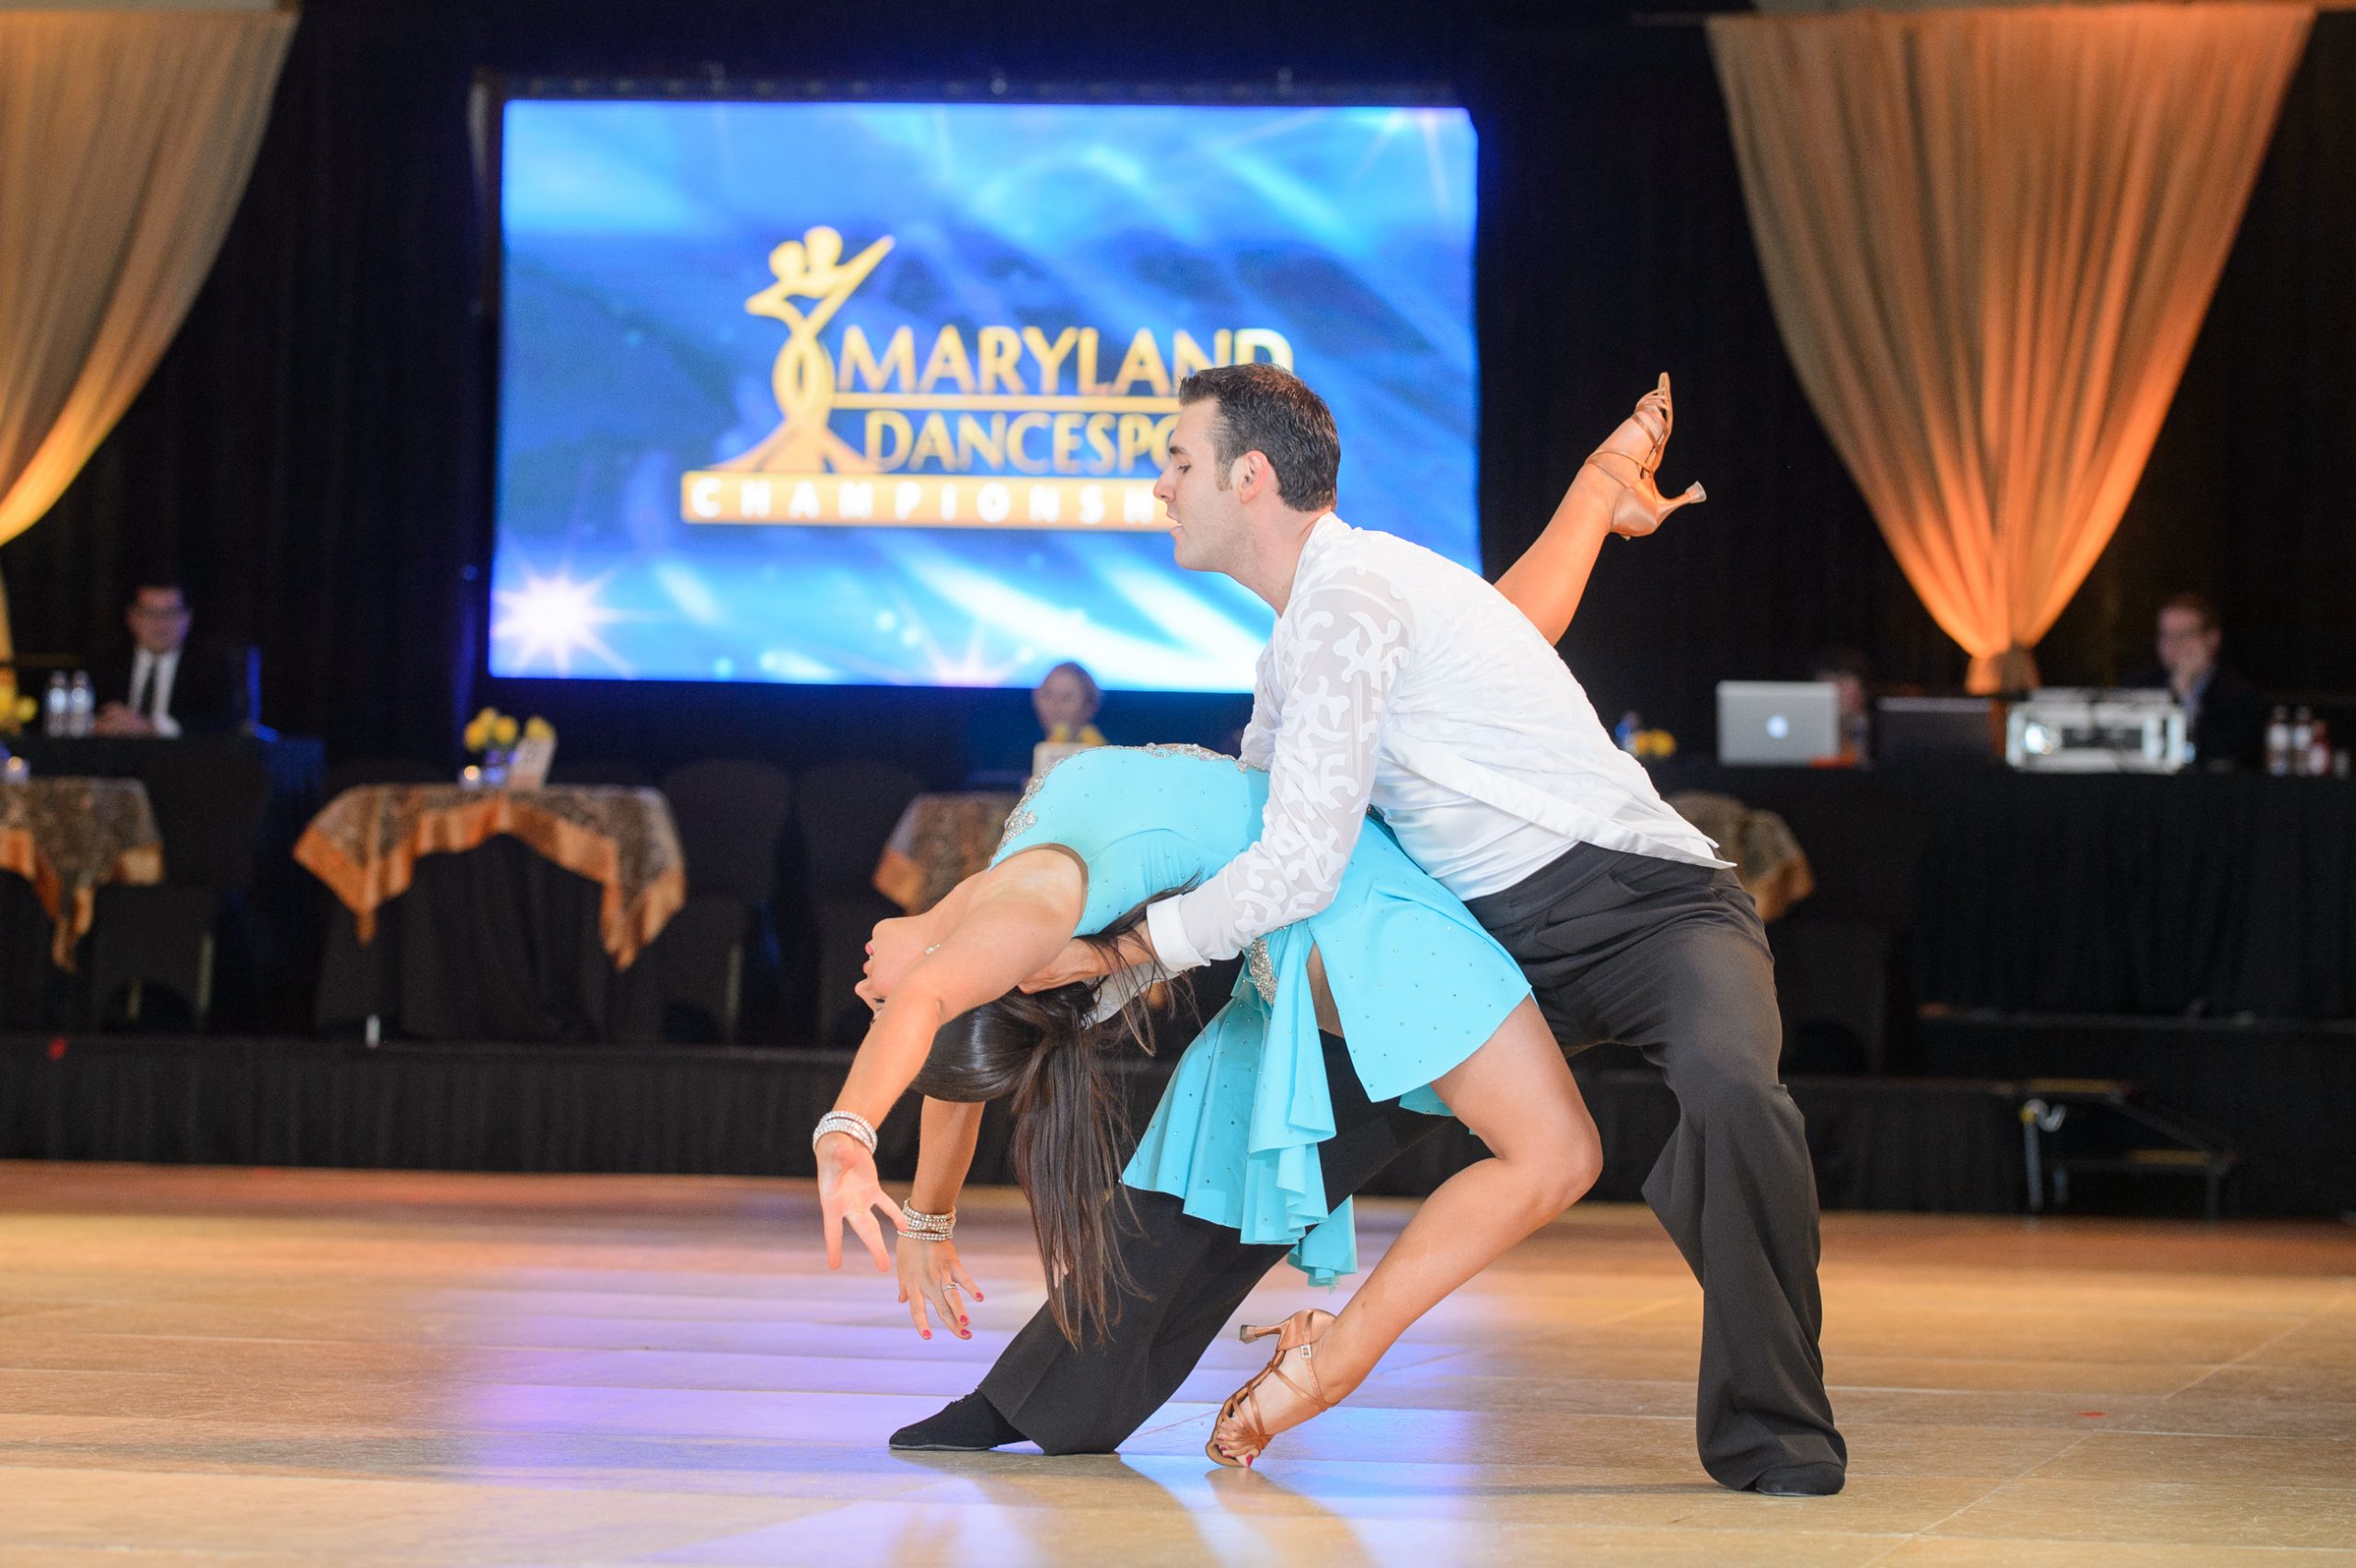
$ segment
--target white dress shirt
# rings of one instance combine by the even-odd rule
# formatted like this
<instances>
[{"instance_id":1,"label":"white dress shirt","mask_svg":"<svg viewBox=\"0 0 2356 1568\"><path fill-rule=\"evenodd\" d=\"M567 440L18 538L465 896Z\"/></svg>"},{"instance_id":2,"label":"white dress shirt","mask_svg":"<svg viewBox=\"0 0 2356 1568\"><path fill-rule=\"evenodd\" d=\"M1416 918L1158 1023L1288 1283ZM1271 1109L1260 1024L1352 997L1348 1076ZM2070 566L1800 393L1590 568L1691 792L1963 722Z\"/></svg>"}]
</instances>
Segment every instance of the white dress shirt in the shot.
<instances>
[{"instance_id":1,"label":"white dress shirt","mask_svg":"<svg viewBox=\"0 0 2356 1568\"><path fill-rule=\"evenodd\" d=\"M1614 745L1567 666L1526 617L1475 572L1398 536L1352 528L1330 513L1314 524L1297 568L1290 595L1257 667L1253 714L1242 742L1242 761L1271 773L1261 838L1200 887L1149 906L1148 928L1161 966L1174 972L1238 954L1257 937L1322 910L1334 897L1370 803L1409 855L1452 893L1466 900L1512 886L1579 844L1720 868L1713 843L1663 802L1640 764Z\"/></svg>"},{"instance_id":2,"label":"white dress shirt","mask_svg":"<svg viewBox=\"0 0 2356 1568\"><path fill-rule=\"evenodd\" d=\"M180 734L180 726L169 714L169 704L181 651L178 647L158 656L143 647L136 651L132 673L131 688L124 700L136 707L152 669L154 675L153 690L146 692L146 705L137 709L143 716L151 719L158 734L173 738Z\"/></svg>"}]
</instances>

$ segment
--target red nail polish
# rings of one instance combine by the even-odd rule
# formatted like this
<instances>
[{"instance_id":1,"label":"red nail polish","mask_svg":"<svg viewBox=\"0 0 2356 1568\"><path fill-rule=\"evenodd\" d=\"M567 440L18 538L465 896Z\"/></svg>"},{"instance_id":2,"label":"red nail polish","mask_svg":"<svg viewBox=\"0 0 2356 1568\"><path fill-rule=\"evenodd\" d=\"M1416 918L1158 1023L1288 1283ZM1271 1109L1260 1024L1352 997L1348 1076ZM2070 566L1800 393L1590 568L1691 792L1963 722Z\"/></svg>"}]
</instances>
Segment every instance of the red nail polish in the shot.
<instances>
[{"instance_id":1,"label":"red nail polish","mask_svg":"<svg viewBox=\"0 0 2356 1568\"><path fill-rule=\"evenodd\" d=\"M920 1337L925 1340L929 1341L932 1336L929 1331L922 1332Z\"/></svg>"}]
</instances>

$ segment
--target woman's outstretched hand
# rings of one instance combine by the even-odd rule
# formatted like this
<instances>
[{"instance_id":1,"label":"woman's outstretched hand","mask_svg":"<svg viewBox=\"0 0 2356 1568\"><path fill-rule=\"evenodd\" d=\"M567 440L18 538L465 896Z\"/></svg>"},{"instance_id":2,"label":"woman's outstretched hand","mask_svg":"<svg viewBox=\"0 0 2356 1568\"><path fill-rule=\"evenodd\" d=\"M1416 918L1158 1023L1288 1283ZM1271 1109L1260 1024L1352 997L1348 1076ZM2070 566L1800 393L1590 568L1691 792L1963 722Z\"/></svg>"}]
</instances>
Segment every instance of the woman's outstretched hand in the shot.
<instances>
[{"instance_id":1,"label":"woman's outstretched hand","mask_svg":"<svg viewBox=\"0 0 2356 1568\"><path fill-rule=\"evenodd\" d=\"M984 1297L961 1262L953 1239L929 1242L903 1236L896 1245L901 1301L908 1305L913 1324L924 1340L931 1337L927 1310L928 1306L959 1339L971 1339L969 1320L955 1294L961 1290L979 1302Z\"/></svg>"},{"instance_id":2,"label":"woman's outstretched hand","mask_svg":"<svg viewBox=\"0 0 2356 1568\"><path fill-rule=\"evenodd\" d=\"M888 1272L891 1266L874 1211L882 1210L897 1234L899 1206L886 1196L880 1185L872 1157L857 1140L842 1133L831 1133L819 1140L816 1150L823 1230L829 1269L839 1268L842 1259L841 1228L847 1224L873 1257L878 1272Z\"/></svg>"}]
</instances>

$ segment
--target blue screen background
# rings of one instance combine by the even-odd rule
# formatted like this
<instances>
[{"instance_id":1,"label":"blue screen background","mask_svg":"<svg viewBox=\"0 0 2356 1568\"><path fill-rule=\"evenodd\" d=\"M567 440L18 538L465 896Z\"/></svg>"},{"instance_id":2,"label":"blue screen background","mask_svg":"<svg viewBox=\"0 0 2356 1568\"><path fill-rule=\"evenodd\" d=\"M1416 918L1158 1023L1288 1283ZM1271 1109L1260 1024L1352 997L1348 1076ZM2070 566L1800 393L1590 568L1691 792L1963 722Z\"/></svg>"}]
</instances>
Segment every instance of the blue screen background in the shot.
<instances>
[{"instance_id":1,"label":"blue screen background","mask_svg":"<svg viewBox=\"0 0 2356 1568\"><path fill-rule=\"evenodd\" d=\"M1104 336L1106 377L1131 333L1271 327L1289 338L1298 372L1332 404L1345 442L1338 511L1355 525L1402 534L1477 569L1475 362L1472 314L1474 134L1461 110L1379 108L922 105L510 100L502 122L502 337L490 667L494 674L928 686L1031 686L1056 662L1076 658L1113 690L1247 691L1271 613L1228 579L1177 569L1163 534L696 525L680 520L679 477L746 451L780 423L769 374L786 329L744 307L770 281L770 248L822 223L842 232L847 254L888 233L895 246L822 337L831 351L852 322L880 349L897 326L914 328L919 363L940 326L1097 327Z\"/></svg>"}]
</instances>

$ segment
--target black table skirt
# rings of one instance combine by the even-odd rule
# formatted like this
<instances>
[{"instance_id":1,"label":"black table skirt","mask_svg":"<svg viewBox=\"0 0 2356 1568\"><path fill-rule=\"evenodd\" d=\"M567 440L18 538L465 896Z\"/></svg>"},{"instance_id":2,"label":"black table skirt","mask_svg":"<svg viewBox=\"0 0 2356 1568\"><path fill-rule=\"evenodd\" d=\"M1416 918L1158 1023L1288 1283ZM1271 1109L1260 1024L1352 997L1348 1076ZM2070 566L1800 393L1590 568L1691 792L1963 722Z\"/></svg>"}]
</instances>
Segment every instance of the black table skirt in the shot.
<instances>
[{"instance_id":1,"label":"black table skirt","mask_svg":"<svg viewBox=\"0 0 2356 1568\"><path fill-rule=\"evenodd\" d=\"M320 892L327 917L327 940L317 998L317 1025L323 1034L359 1036L374 1014L386 1039L589 1043L641 1043L658 1039L663 1018L657 963L651 951L627 971L617 971L601 943L599 884L555 865L514 838L501 836L464 853L422 856L410 888L378 909L375 940L362 944L351 912Z\"/></svg>"},{"instance_id":2,"label":"black table skirt","mask_svg":"<svg viewBox=\"0 0 2356 1568\"><path fill-rule=\"evenodd\" d=\"M1718 769L1684 764L1657 773L1663 789L1712 788L1786 815L1817 875L1818 894L1796 905L1784 921L1862 920L1900 934L1919 1001L1957 1009L2045 1013L2235 1016L2321 1020L2356 1018L2356 781L2186 773L2171 777L2028 775L1993 767L1936 774L1761 768Z\"/></svg>"},{"instance_id":3,"label":"black table skirt","mask_svg":"<svg viewBox=\"0 0 2356 1568\"><path fill-rule=\"evenodd\" d=\"M37 898L30 882L14 873L0 871L0 1030L37 1031L72 1021L64 1005L67 976L55 969L50 953L54 924Z\"/></svg>"},{"instance_id":4,"label":"black table skirt","mask_svg":"<svg viewBox=\"0 0 2356 1568\"><path fill-rule=\"evenodd\" d=\"M191 814L178 804L181 780L216 758L260 756L269 771L269 794L258 837L251 885L241 900L246 917L228 937L216 975L215 1021L217 1026L301 1029L319 957L320 935L316 880L292 859L293 845L320 807L325 756L323 742L310 737L206 734L170 739L96 736L75 739L26 735L10 742L37 775L136 778L146 787L164 833L167 880L172 874L172 838L190 823Z\"/></svg>"},{"instance_id":5,"label":"black table skirt","mask_svg":"<svg viewBox=\"0 0 2356 1568\"><path fill-rule=\"evenodd\" d=\"M415 1169L810 1176L810 1128L838 1094L848 1063L842 1053L674 1046L638 1050L502 1044L395 1044L373 1050L338 1043L97 1036L59 1043L0 1032L0 1158ZM2004 1085L1798 1078L1790 1087L1805 1115L1825 1206L1950 1212L2018 1212L2024 1197L2015 1093ZM1593 1197L1634 1202L1676 1118L1673 1098L1630 1054L1606 1049L1581 1058L1580 1078L1603 1136L1607 1165ZM1447 1122L1380 1173L1370 1193L1422 1195L1486 1151L1460 1125ZM877 1160L887 1182L907 1181L915 1165L918 1106L912 1096L884 1125ZM1008 1182L1011 1122L1003 1101L986 1107L971 1181ZM1135 1129L1161 1093L1170 1066L1123 1057Z\"/></svg>"},{"instance_id":6,"label":"black table skirt","mask_svg":"<svg viewBox=\"0 0 2356 1568\"><path fill-rule=\"evenodd\" d=\"M1946 788L1934 800L1934 830L1922 869L1914 950L1923 997L1953 1006L2016 1011L2234 1015L2331 1020L2356 1016L2356 785L2344 780L2210 775L2057 778L1997 774L1969 789Z\"/></svg>"}]
</instances>

